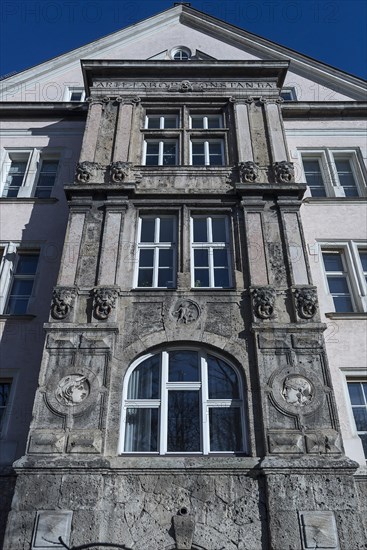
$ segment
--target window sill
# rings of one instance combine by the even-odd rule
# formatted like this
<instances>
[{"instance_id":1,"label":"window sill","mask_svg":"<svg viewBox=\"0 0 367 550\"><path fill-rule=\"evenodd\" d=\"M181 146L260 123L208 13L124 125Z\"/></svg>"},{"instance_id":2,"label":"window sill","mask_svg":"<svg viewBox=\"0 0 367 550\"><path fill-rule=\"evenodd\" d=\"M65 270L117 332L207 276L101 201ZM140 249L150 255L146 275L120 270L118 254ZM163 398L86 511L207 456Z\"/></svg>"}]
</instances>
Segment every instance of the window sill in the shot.
<instances>
[{"instance_id":1,"label":"window sill","mask_svg":"<svg viewBox=\"0 0 367 550\"><path fill-rule=\"evenodd\" d=\"M345 319L359 320L363 320L367 319L367 312L330 312L328 313L324 313L327 318L334 319L347 320Z\"/></svg>"},{"instance_id":2,"label":"window sill","mask_svg":"<svg viewBox=\"0 0 367 550\"><path fill-rule=\"evenodd\" d=\"M16 204L23 203L28 203L47 204L51 204L59 202L59 199L51 197L52 198L48 198L26 197L0 197L0 203L4 202L5 203L18 203Z\"/></svg>"},{"instance_id":3,"label":"window sill","mask_svg":"<svg viewBox=\"0 0 367 550\"><path fill-rule=\"evenodd\" d=\"M13 314L0 314L0 320L32 320L37 317L35 316L37 315L29 314L15 315Z\"/></svg>"},{"instance_id":4,"label":"window sill","mask_svg":"<svg viewBox=\"0 0 367 550\"><path fill-rule=\"evenodd\" d=\"M314 197L308 196L303 199L303 203L309 203L316 204L314 203L326 204L330 205L331 202L340 203L358 203L358 204L367 202L367 197Z\"/></svg>"}]
</instances>

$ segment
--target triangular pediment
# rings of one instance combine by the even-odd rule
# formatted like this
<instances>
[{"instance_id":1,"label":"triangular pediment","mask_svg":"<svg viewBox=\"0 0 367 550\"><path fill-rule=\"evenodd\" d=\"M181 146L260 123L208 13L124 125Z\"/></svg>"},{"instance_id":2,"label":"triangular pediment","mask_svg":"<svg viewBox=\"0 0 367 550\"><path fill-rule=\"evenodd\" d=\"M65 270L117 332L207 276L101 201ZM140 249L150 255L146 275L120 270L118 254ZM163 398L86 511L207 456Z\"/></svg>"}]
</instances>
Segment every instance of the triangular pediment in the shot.
<instances>
[{"instance_id":1,"label":"triangular pediment","mask_svg":"<svg viewBox=\"0 0 367 550\"><path fill-rule=\"evenodd\" d=\"M310 58L299 53L217 19L185 5L178 5L152 17L36 66L1 81L1 97L3 101L60 101L67 100L66 91L71 88L83 86L83 82L80 59L93 59L108 60L112 59L161 60L171 61L171 50L181 45L192 51L192 58L196 60L279 61L290 61L290 65L284 86L295 90L298 101L337 101L364 100L366 96L366 86L363 80Z\"/></svg>"}]
</instances>

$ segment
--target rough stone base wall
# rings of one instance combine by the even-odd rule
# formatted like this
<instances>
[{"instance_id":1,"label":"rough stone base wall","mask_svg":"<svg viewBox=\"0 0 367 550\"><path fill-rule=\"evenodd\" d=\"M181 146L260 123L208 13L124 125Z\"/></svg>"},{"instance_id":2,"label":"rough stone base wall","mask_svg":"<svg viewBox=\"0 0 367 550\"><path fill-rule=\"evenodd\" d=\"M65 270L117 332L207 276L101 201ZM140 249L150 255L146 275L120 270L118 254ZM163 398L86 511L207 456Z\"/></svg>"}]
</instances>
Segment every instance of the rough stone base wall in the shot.
<instances>
[{"instance_id":1,"label":"rough stone base wall","mask_svg":"<svg viewBox=\"0 0 367 550\"><path fill-rule=\"evenodd\" d=\"M0 548L2 548L4 536L8 515L10 511L15 488L16 478L15 473L11 472L0 472Z\"/></svg>"}]
</instances>

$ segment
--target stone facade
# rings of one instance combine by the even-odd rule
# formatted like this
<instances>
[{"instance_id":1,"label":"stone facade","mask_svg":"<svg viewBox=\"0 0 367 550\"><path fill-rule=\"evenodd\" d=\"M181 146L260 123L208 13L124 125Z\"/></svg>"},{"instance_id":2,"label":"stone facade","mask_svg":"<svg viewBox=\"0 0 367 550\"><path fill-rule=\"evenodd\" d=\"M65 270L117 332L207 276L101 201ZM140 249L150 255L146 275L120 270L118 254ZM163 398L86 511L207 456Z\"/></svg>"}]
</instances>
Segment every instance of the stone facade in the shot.
<instances>
[{"instance_id":1,"label":"stone facade","mask_svg":"<svg viewBox=\"0 0 367 550\"><path fill-rule=\"evenodd\" d=\"M69 219L57 284L54 289L26 454L13 465L18 478L4 542L5 550L97 547L103 543L112 547L139 550L307 550L312 548L344 550L365 548L366 534L363 486L355 476L358 464L345 456L336 403L323 334L317 291L312 281L300 214L301 200L306 187L297 183L285 136L280 92L289 66L285 61L228 62L210 61L177 64L159 61L87 61L82 63L89 100L87 122L75 178L65 189L69 205ZM228 453L206 449L202 427L200 452L170 452L162 446L153 451L137 452L127 448L124 421L128 405L136 411L157 410L164 416L164 399L145 398L144 407L128 393L127 383L137 361L183 348L200 354L202 373L209 353L238 373L237 384L244 388L241 404L237 387L231 405L222 397L199 414L201 423L208 422L210 410L241 410L243 447ZM137 284L140 269L138 232L143 217L174 217L176 231L173 285ZM192 221L196 217L226 219L227 242L222 245L229 257L229 284L201 285L193 271ZM141 162L144 140L177 142L180 162L173 164ZM222 142L222 166L198 165L190 161L190 140ZM205 127L192 131L189 116L220 116L223 123L212 133ZM168 114L178 117L176 128L149 128L146 117ZM183 390L204 392L205 384L189 380ZM297 262L292 252L297 245Z\"/></svg>"}]
</instances>

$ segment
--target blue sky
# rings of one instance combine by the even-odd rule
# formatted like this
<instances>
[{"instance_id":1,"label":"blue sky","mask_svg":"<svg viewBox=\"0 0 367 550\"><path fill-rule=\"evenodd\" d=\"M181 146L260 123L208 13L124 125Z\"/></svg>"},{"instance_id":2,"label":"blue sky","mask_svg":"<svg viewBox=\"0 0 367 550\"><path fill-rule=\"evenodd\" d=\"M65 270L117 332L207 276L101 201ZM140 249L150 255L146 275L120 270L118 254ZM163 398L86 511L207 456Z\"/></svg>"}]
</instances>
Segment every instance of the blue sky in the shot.
<instances>
[{"instance_id":1,"label":"blue sky","mask_svg":"<svg viewBox=\"0 0 367 550\"><path fill-rule=\"evenodd\" d=\"M192 7L298 51L360 77L367 78L367 0L193 0ZM4 75L14 71L20 71L127 26L173 6L172 0L2 0L0 7L0 74Z\"/></svg>"}]
</instances>

